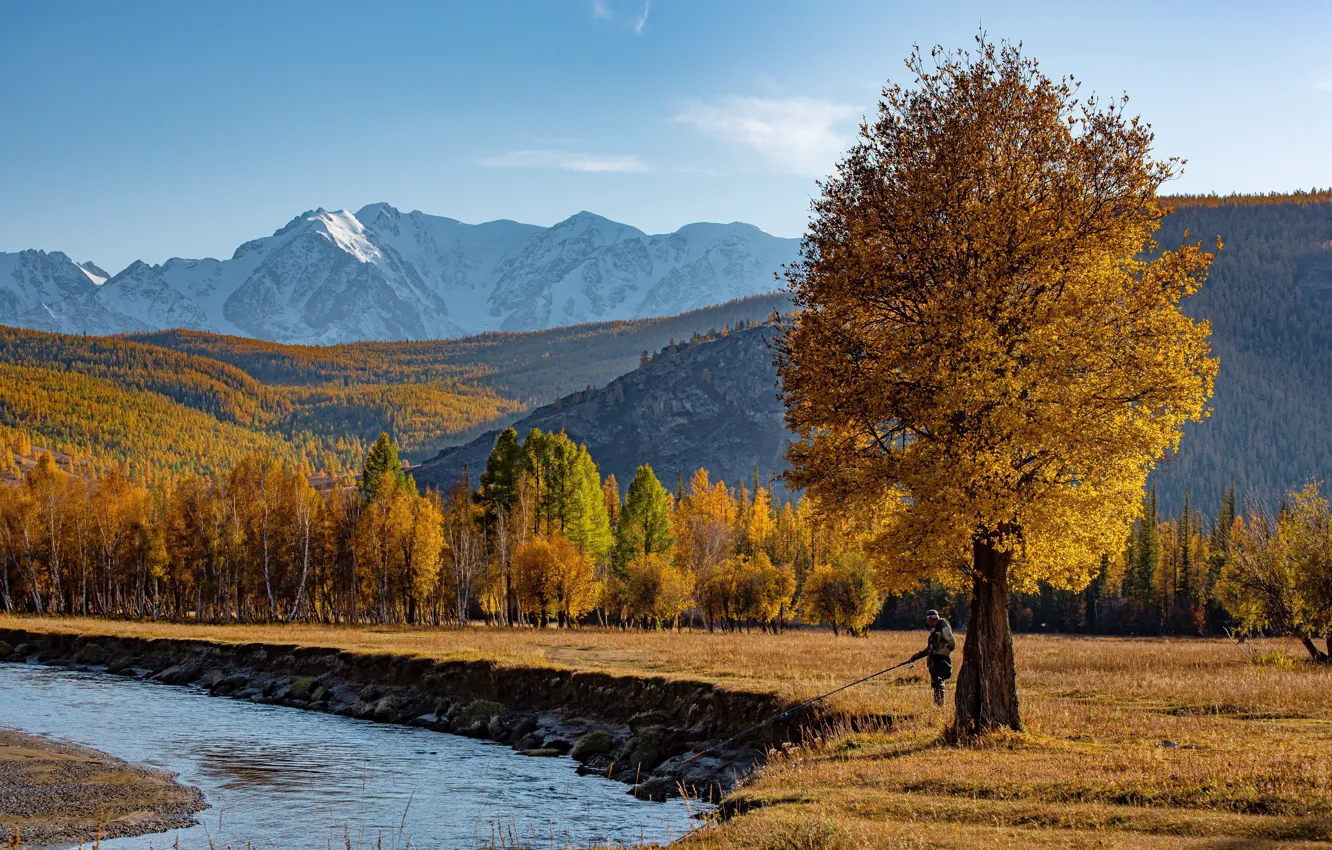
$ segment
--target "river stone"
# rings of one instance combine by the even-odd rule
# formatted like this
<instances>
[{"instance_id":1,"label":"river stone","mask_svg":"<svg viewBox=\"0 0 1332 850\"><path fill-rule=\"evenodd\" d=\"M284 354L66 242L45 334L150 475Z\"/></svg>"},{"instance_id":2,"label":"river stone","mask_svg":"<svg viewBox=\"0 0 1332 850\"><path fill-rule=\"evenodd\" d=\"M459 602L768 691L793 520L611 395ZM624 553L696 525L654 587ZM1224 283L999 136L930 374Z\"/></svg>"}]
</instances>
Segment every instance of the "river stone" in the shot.
<instances>
[{"instance_id":1,"label":"river stone","mask_svg":"<svg viewBox=\"0 0 1332 850\"><path fill-rule=\"evenodd\" d=\"M522 755L534 757L558 757L564 755L560 750L551 748L538 748L520 751Z\"/></svg>"},{"instance_id":2,"label":"river stone","mask_svg":"<svg viewBox=\"0 0 1332 850\"><path fill-rule=\"evenodd\" d=\"M186 663L169 667L154 675L153 678L166 684L177 685L183 685L191 683L201 675L203 671L199 664Z\"/></svg>"},{"instance_id":3,"label":"river stone","mask_svg":"<svg viewBox=\"0 0 1332 850\"><path fill-rule=\"evenodd\" d=\"M529 733L515 743L515 748L521 750L526 750L539 749L544 741L544 736L536 733Z\"/></svg>"},{"instance_id":4,"label":"river stone","mask_svg":"<svg viewBox=\"0 0 1332 850\"><path fill-rule=\"evenodd\" d=\"M375 703L366 702L362 700L358 701L349 706L336 710L335 713L360 719L368 719L373 715Z\"/></svg>"},{"instance_id":5,"label":"river stone","mask_svg":"<svg viewBox=\"0 0 1332 850\"><path fill-rule=\"evenodd\" d=\"M556 750L561 755L569 753L573 746L569 741L559 738L550 738L544 742L542 749L547 749Z\"/></svg>"},{"instance_id":6,"label":"river stone","mask_svg":"<svg viewBox=\"0 0 1332 850\"><path fill-rule=\"evenodd\" d=\"M631 776L649 771L663 761L664 757L660 752L654 742L640 735L628 739L614 752L613 761L617 767L616 776L627 775Z\"/></svg>"},{"instance_id":7,"label":"river stone","mask_svg":"<svg viewBox=\"0 0 1332 850\"><path fill-rule=\"evenodd\" d=\"M248 680L244 675L238 674L234 674L221 679L214 684L211 689L212 693L221 696L233 694L245 688Z\"/></svg>"},{"instance_id":8,"label":"river stone","mask_svg":"<svg viewBox=\"0 0 1332 850\"><path fill-rule=\"evenodd\" d=\"M679 791L677 781L668 777L652 777L634 787L631 791L636 798L654 801L663 801Z\"/></svg>"},{"instance_id":9,"label":"river stone","mask_svg":"<svg viewBox=\"0 0 1332 850\"><path fill-rule=\"evenodd\" d=\"M461 729L460 733L473 738L486 738L489 724L487 720L481 719L477 719L470 722L471 723Z\"/></svg>"},{"instance_id":10,"label":"river stone","mask_svg":"<svg viewBox=\"0 0 1332 850\"><path fill-rule=\"evenodd\" d=\"M311 701L315 690L319 687L319 683L316 677L303 677L293 682L287 689L284 697L289 700L302 700Z\"/></svg>"},{"instance_id":11,"label":"river stone","mask_svg":"<svg viewBox=\"0 0 1332 850\"><path fill-rule=\"evenodd\" d=\"M107 667L107 672L113 674L121 674L132 666L132 659L128 656L122 655L110 661Z\"/></svg>"},{"instance_id":12,"label":"river stone","mask_svg":"<svg viewBox=\"0 0 1332 850\"><path fill-rule=\"evenodd\" d=\"M12 654L15 660L22 661L26 661L32 651L31 645L28 643L21 643L14 647Z\"/></svg>"},{"instance_id":13,"label":"river stone","mask_svg":"<svg viewBox=\"0 0 1332 850\"><path fill-rule=\"evenodd\" d=\"M570 754L572 758L578 761L585 761L592 756L609 752L614 748L614 738L606 731L591 731L580 737L573 747Z\"/></svg>"},{"instance_id":14,"label":"river stone","mask_svg":"<svg viewBox=\"0 0 1332 850\"><path fill-rule=\"evenodd\" d=\"M106 663L107 655L105 650L97 643L88 643L81 649L76 657L76 661L80 664L88 666L99 666Z\"/></svg>"},{"instance_id":15,"label":"river stone","mask_svg":"<svg viewBox=\"0 0 1332 850\"><path fill-rule=\"evenodd\" d=\"M374 706L373 711L373 716L376 721L385 722L389 722L396 718L403 708L403 704L401 699L393 695L389 695L381 698Z\"/></svg>"},{"instance_id":16,"label":"river stone","mask_svg":"<svg viewBox=\"0 0 1332 850\"><path fill-rule=\"evenodd\" d=\"M205 671L198 679L196 683L200 687L212 691L216 684L224 678L224 674L220 671L215 669L211 669Z\"/></svg>"},{"instance_id":17,"label":"river stone","mask_svg":"<svg viewBox=\"0 0 1332 850\"><path fill-rule=\"evenodd\" d=\"M538 728L537 720L532 715L522 715L510 727L512 735L516 740L535 732Z\"/></svg>"},{"instance_id":18,"label":"river stone","mask_svg":"<svg viewBox=\"0 0 1332 850\"><path fill-rule=\"evenodd\" d=\"M14 655L14 647L2 640L0 640L0 660L8 660L13 653Z\"/></svg>"}]
</instances>

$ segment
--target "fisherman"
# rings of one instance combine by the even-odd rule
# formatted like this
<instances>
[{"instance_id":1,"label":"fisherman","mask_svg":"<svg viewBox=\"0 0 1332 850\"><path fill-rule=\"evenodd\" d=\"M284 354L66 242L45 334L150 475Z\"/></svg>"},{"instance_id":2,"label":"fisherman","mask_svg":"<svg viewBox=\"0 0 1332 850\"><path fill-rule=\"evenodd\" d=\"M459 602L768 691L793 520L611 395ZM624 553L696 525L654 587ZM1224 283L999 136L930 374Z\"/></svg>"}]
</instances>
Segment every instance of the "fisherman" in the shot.
<instances>
[{"instance_id":1,"label":"fisherman","mask_svg":"<svg viewBox=\"0 0 1332 850\"><path fill-rule=\"evenodd\" d=\"M952 677L952 667L951 654L956 647L956 641L949 623L941 617L938 611L932 609L926 612L925 623L931 629L926 648L912 656L910 661L914 662L924 657L927 661L927 668L931 678L935 705L944 705L945 682Z\"/></svg>"}]
</instances>

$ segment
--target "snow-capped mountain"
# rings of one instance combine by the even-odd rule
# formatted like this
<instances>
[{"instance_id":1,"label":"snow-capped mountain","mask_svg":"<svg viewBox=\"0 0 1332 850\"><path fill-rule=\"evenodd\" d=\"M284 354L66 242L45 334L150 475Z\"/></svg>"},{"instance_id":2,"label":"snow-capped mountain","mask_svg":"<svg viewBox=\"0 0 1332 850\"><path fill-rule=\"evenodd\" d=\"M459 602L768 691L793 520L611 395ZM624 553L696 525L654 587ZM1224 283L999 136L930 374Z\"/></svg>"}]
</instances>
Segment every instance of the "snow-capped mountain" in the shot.
<instances>
[{"instance_id":1,"label":"snow-capped mountain","mask_svg":"<svg viewBox=\"0 0 1332 850\"><path fill-rule=\"evenodd\" d=\"M175 258L155 267L139 261L110 278L93 263L77 264L59 252L0 253L0 323L71 333L109 334L181 327L293 343L323 344L350 341L445 338L492 330L531 330L582 322L668 315L778 288L773 273L796 257L797 240L777 238L747 224L690 224L671 234L653 235L584 211L548 228L502 220L473 225L416 211L407 214L381 202L355 212L316 210L299 215L271 236L244 243L229 260Z\"/></svg>"},{"instance_id":2,"label":"snow-capped mountain","mask_svg":"<svg viewBox=\"0 0 1332 850\"><path fill-rule=\"evenodd\" d=\"M78 264L63 253L32 250L26 250L16 253L0 253L0 319L16 317L47 304L85 295L94 292L109 276L92 263Z\"/></svg>"}]
</instances>

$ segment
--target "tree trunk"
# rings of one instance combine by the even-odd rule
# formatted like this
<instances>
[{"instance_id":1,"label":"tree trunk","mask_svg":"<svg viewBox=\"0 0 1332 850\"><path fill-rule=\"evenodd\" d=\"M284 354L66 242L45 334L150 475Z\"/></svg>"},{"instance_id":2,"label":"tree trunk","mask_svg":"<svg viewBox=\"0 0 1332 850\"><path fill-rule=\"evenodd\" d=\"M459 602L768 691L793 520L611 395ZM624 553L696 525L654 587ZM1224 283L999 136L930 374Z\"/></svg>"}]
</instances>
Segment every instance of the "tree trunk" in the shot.
<instances>
[{"instance_id":1,"label":"tree trunk","mask_svg":"<svg viewBox=\"0 0 1332 850\"><path fill-rule=\"evenodd\" d=\"M963 659L956 686L953 734L962 738L1004 728L1022 729L1016 688L1014 655L1008 613L1008 571L1012 553L997 551L990 539L978 537L973 544L973 585L970 614L963 650Z\"/></svg>"},{"instance_id":2,"label":"tree trunk","mask_svg":"<svg viewBox=\"0 0 1332 850\"><path fill-rule=\"evenodd\" d=\"M1328 638L1329 652L1326 653L1319 649L1310 637L1302 634L1300 637L1301 641L1315 663L1321 664L1325 664L1329 663L1329 654L1332 653L1332 637Z\"/></svg>"}]
</instances>

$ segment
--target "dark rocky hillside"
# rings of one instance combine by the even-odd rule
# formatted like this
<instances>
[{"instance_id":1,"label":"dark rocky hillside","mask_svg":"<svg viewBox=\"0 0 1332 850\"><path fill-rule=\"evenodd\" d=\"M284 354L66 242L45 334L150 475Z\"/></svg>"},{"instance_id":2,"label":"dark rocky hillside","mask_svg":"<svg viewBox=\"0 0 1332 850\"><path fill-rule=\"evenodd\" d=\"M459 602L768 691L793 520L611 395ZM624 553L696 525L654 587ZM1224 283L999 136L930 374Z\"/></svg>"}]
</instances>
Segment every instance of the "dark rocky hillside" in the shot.
<instances>
[{"instance_id":1,"label":"dark rocky hillside","mask_svg":"<svg viewBox=\"0 0 1332 850\"><path fill-rule=\"evenodd\" d=\"M776 375L767 341L775 329L765 324L715 339L679 346L673 355L668 347L656 360L589 392L578 392L534 411L513 425L523 437L533 426L549 432L563 430L576 442L585 443L605 474L614 474L624 489L641 463L649 463L666 486L673 488L680 474L687 478L699 467L706 467L714 480L751 481L756 469L763 481L782 470L787 434L782 421L782 406L775 387ZM464 445L446 449L413 471L419 485L443 488L453 483L469 466L473 479L483 468L498 431L491 431Z\"/></svg>"}]
</instances>

